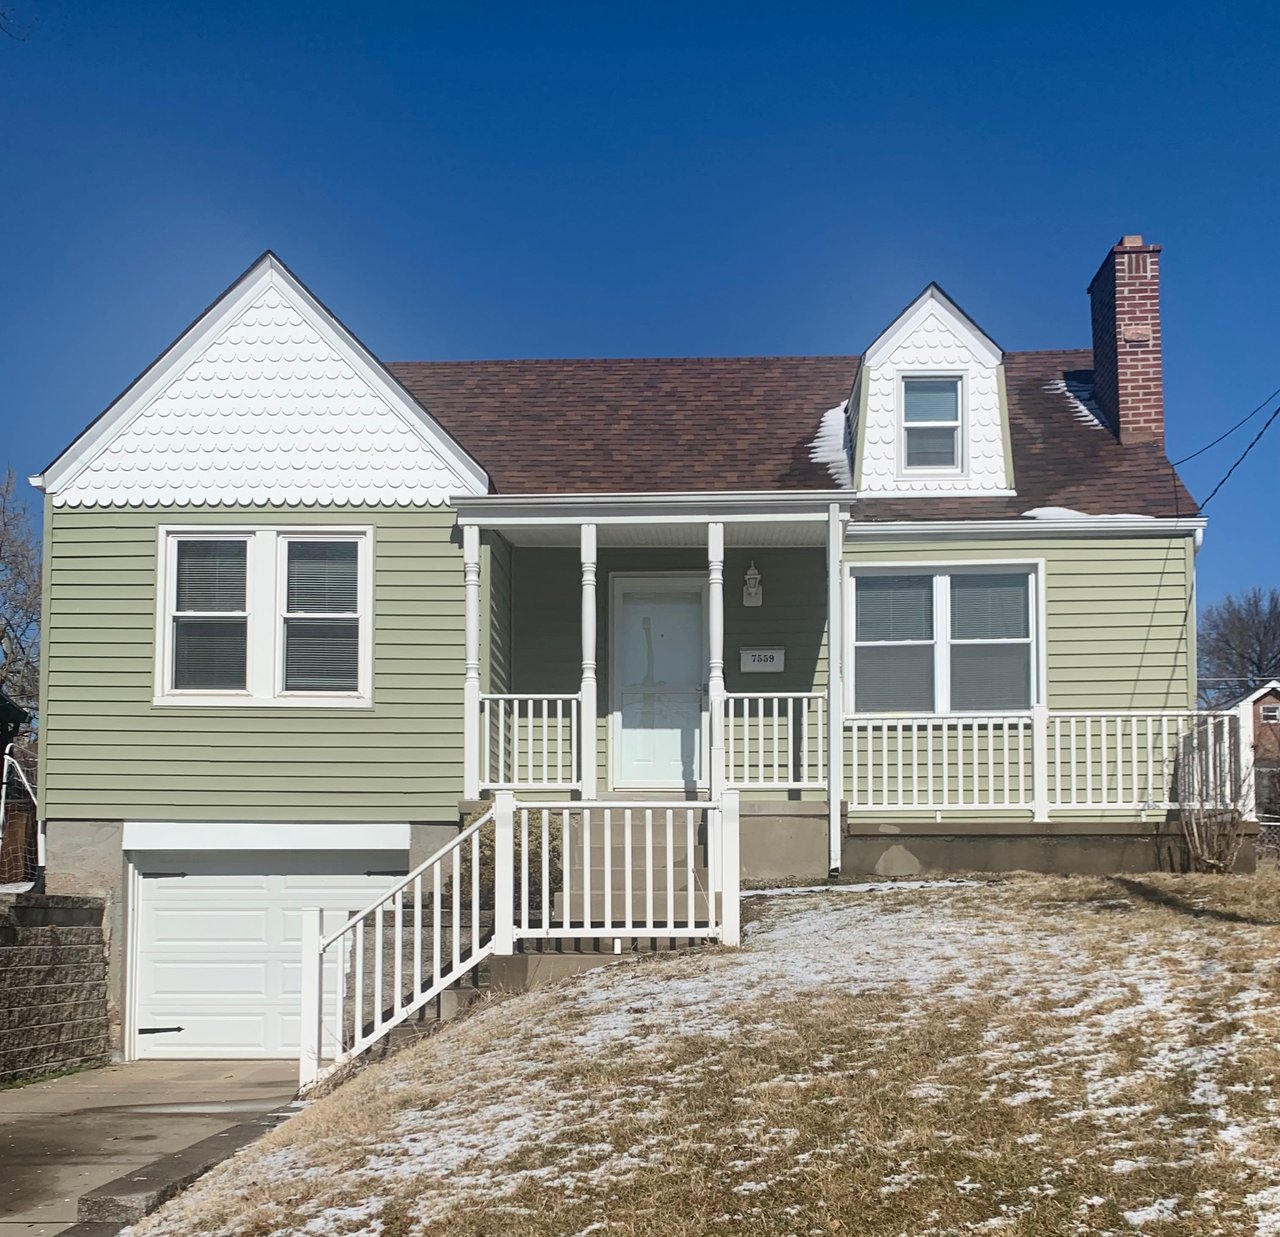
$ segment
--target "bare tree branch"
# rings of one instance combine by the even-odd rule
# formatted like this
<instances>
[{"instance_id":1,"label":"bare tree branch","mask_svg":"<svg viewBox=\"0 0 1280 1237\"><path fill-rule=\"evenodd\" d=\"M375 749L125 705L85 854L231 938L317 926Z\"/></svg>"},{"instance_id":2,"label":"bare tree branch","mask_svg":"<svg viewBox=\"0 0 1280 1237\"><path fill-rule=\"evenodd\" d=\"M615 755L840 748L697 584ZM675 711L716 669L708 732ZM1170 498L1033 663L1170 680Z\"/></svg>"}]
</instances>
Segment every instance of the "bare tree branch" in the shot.
<instances>
[{"instance_id":1,"label":"bare tree branch","mask_svg":"<svg viewBox=\"0 0 1280 1237\"><path fill-rule=\"evenodd\" d=\"M17 478L11 469L0 481L0 689L19 705L34 714L39 702L40 616L41 594L40 543L28 510L18 497Z\"/></svg>"},{"instance_id":2,"label":"bare tree branch","mask_svg":"<svg viewBox=\"0 0 1280 1237\"><path fill-rule=\"evenodd\" d=\"M1230 703L1272 678L1280 678L1280 591L1255 588L1238 595L1229 595L1221 602L1206 609L1201 617L1198 633L1198 668L1201 700L1208 706Z\"/></svg>"}]
</instances>

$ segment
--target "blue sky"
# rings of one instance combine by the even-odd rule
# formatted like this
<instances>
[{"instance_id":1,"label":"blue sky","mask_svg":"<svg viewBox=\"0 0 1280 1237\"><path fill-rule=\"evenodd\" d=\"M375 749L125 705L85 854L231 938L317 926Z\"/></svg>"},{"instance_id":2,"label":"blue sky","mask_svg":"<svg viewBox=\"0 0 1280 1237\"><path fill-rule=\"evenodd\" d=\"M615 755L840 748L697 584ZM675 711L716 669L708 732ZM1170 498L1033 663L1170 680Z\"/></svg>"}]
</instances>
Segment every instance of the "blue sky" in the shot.
<instances>
[{"instance_id":1,"label":"blue sky","mask_svg":"<svg viewBox=\"0 0 1280 1237\"><path fill-rule=\"evenodd\" d=\"M1088 344L1087 281L1123 231L1163 243L1168 437L1173 458L1197 449L1280 385L1274 291L1279 273L1280 130L1275 121L1280 18L1270 5L575 5L132 3L13 0L26 40L0 39L0 223L7 241L0 305L5 380L0 390L4 461L25 474L42 466L262 249L272 247L383 358L859 352L926 281L937 278L1006 350ZM1277 523L1269 515L1280 436L1277 426L1214 502L1201 568L1201 600L1276 579ZM1185 468L1188 485L1203 498L1248 440L1247 430Z\"/></svg>"}]
</instances>

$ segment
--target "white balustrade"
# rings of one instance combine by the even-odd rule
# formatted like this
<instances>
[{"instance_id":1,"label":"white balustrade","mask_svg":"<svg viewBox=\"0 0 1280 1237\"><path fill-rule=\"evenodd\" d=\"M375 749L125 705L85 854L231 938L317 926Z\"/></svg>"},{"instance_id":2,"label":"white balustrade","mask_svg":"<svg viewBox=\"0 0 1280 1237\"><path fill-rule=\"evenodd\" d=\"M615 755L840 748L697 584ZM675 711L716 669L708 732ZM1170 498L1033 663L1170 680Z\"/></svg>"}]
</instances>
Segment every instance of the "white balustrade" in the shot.
<instances>
[{"instance_id":1,"label":"white balustrade","mask_svg":"<svg viewBox=\"0 0 1280 1237\"><path fill-rule=\"evenodd\" d=\"M546 695L483 694L480 698L480 789L531 788L558 790L577 789L580 785L580 698L578 694Z\"/></svg>"},{"instance_id":2,"label":"white balustrade","mask_svg":"<svg viewBox=\"0 0 1280 1237\"><path fill-rule=\"evenodd\" d=\"M757 789L771 788L788 789L825 788L827 768L826 702L822 693L728 693L724 702L724 730L726 786Z\"/></svg>"},{"instance_id":3,"label":"white balustrade","mask_svg":"<svg viewBox=\"0 0 1280 1237\"><path fill-rule=\"evenodd\" d=\"M905 810L931 810L997 807L1029 808L1032 801L1032 718L1028 715L985 716L957 714L921 716L856 716L851 720L852 742L851 782L848 789L850 809Z\"/></svg>"}]
</instances>

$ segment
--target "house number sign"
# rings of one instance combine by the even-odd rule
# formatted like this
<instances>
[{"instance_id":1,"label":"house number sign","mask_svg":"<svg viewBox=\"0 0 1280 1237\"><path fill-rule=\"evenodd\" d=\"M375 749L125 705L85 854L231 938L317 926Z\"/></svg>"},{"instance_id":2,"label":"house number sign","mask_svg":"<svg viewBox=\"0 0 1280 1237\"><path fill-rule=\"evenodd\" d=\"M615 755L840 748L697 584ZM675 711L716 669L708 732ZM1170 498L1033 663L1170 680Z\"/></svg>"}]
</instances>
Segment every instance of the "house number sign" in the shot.
<instances>
[{"instance_id":1,"label":"house number sign","mask_svg":"<svg viewBox=\"0 0 1280 1237\"><path fill-rule=\"evenodd\" d=\"M772 648L740 648L740 671L744 673L767 673L782 672L785 667L785 649L781 647Z\"/></svg>"}]
</instances>

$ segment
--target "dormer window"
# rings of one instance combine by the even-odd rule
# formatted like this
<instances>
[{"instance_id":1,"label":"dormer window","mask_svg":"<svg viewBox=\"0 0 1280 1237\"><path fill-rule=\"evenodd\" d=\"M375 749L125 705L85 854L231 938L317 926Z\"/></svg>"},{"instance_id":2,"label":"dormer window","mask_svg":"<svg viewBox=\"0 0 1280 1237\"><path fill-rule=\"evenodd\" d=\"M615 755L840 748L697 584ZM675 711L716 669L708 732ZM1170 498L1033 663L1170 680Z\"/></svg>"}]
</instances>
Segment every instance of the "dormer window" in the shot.
<instances>
[{"instance_id":1,"label":"dormer window","mask_svg":"<svg viewBox=\"0 0 1280 1237\"><path fill-rule=\"evenodd\" d=\"M961 387L960 377L905 377L902 381L902 398L905 466L907 470L954 471L960 469Z\"/></svg>"}]
</instances>

